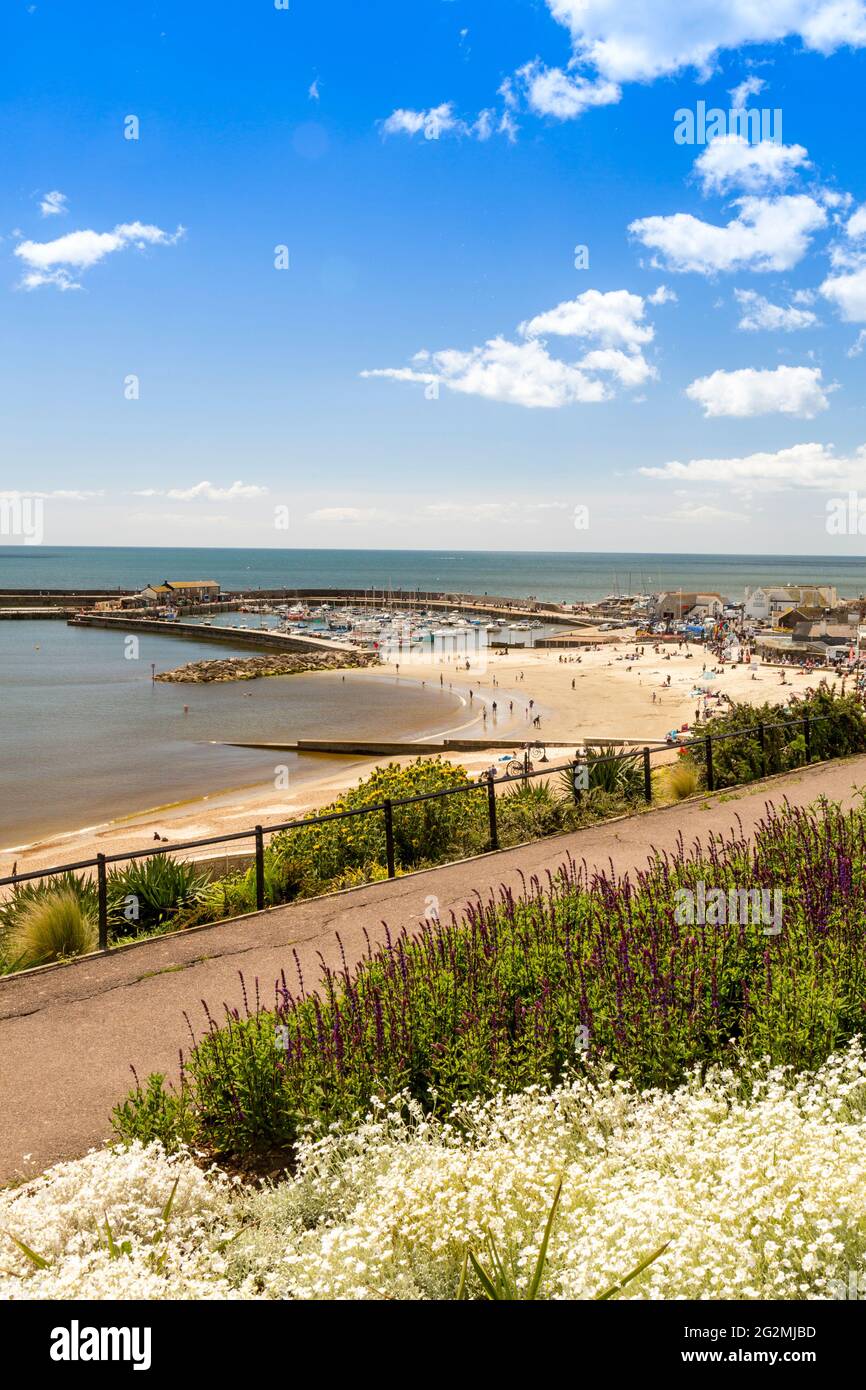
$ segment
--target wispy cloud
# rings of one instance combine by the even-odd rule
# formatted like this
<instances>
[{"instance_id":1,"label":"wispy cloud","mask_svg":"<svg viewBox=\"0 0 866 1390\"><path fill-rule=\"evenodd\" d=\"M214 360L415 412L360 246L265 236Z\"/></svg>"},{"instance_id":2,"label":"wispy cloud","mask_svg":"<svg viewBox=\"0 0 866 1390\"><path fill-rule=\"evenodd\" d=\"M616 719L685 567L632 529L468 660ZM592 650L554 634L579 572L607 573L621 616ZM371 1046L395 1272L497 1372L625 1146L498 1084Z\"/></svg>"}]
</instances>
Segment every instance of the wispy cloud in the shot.
<instances>
[{"instance_id":1,"label":"wispy cloud","mask_svg":"<svg viewBox=\"0 0 866 1390\"><path fill-rule=\"evenodd\" d=\"M268 494L269 488L262 486L245 484L241 481L237 481L228 486L218 486L206 480L187 488L156 489L152 488L136 491L134 495L142 497L165 497L177 501L216 500L220 501L259 497Z\"/></svg>"},{"instance_id":2,"label":"wispy cloud","mask_svg":"<svg viewBox=\"0 0 866 1390\"><path fill-rule=\"evenodd\" d=\"M102 261L109 255L131 246L141 250L149 246L173 246L184 234L185 229L180 225L174 233L169 233L156 226L137 221L118 225L110 232L79 230L47 242L23 240L14 249L14 253L28 268L20 283L21 287L31 290L49 284L63 291L82 288L75 277Z\"/></svg>"},{"instance_id":3,"label":"wispy cloud","mask_svg":"<svg viewBox=\"0 0 866 1390\"><path fill-rule=\"evenodd\" d=\"M42 215L46 217L64 214L68 211L67 196L61 192L55 190L44 194L40 202L40 210Z\"/></svg>"}]
</instances>

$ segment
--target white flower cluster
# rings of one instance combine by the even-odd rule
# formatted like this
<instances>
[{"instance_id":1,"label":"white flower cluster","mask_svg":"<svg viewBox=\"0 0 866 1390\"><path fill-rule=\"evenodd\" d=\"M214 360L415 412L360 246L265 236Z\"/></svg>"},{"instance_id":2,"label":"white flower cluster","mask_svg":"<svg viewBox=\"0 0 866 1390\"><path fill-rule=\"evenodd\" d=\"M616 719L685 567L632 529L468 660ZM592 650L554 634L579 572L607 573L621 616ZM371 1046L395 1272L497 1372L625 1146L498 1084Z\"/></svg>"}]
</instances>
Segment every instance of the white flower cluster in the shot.
<instances>
[{"instance_id":1,"label":"white flower cluster","mask_svg":"<svg viewBox=\"0 0 866 1390\"><path fill-rule=\"evenodd\" d=\"M187 1156L167 1156L161 1146L134 1144L125 1149L96 1151L79 1160L58 1164L40 1178L0 1194L0 1222L3 1256L0 1265L0 1299L202 1299L235 1296L223 1278L227 1262L222 1246L237 1230L233 1201L234 1185L217 1172L205 1173ZM48 1265L40 1267L14 1243L13 1236ZM177 1180L177 1187L167 1219L162 1218Z\"/></svg>"},{"instance_id":2,"label":"white flower cluster","mask_svg":"<svg viewBox=\"0 0 866 1390\"><path fill-rule=\"evenodd\" d=\"M696 1077L672 1093L636 1091L607 1077L460 1106L446 1121L429 1120L411 1105L380 1107L360 1127L307 1142L296 1178L251 1196L214 1172L204 1174L187 1155L169 1159L158 1145L101 1152L51 1169L42 1179L0 1196L0 1225L51 1262L40 1271L7 1240L0 1298L453 1298L467 1243L485 1263L484 1244L489 1235L525 1282L534 1264L556 1183L563 1182L541 1297L586 1300L621 1279L668 1239L670 1248L619 1295L624 1298L786 1299L831 1297L839 1286L866 1289L866 1058L858 1042L812 1076L755 1066L750 1073L716 1072L703 1082ZM167 1224L160 1215L178 1176L176 1200ZM106 1214L116 1249L108 1248Z\"/></svg>"},{"instance_id":3,"label":"white flower cluster","mask_svg":"<svg viewBox=\"0 0 866 1390\"><path fill-rule=\"evenodd\" d=\"M746 1087L742 1075L718 1071L703 1084L696 1078L671 1094L636 1091L608 1079L468 1104L442 1124L385 1110L348 1136L331 1135L307 1147L298 1180L252 1198L247 1207L255 1231L231 1248L230 1265L234 1277L254 1276L263 1292L299 1298L449 1298L456 1292L466 1242L484 1259L483 1245L488 1232L527 1283L535 1262L557 1180L564 1179L542 1292L546 1298L589 1299L624 1277L668 1239L672 1245L620 1296L636 1298L775 1299L826 1298L855 1271L866 1290L866 1058L858 1043L811 1076L754 1067Z\"/></svg>"}]
</instances>

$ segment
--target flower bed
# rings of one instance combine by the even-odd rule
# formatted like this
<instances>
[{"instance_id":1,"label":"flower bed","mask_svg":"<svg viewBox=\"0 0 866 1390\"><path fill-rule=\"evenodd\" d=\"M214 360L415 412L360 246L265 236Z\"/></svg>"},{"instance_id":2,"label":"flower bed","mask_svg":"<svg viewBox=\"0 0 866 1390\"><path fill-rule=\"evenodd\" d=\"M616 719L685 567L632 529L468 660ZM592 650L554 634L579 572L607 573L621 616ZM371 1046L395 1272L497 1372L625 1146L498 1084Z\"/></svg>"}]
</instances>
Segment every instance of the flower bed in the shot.
<instances>
[{"instance_id":1,"label":"flower bed","mask_svg":"<svg viewBox=\"0 0 866 1390\"><path fill-rule=\"evenodd\" d=\"M296 1178L252 1194L216 1173L204 1174L188 1156L168 1158L158 1144L104 1152L54 1168L42 1179L0 1196L0 1223L46 1263L41 1266L6 1239L0 1298L173 1298L444 1299L456 1298L467 1248L480 1254L490 1236L524 1287L535 1264L552 1195L560 1177L563 1183L539 1296L546 1299L592 1299L669 1240L669 1248L619 1295L624 1298L815 1299L841 1296L866 1274L866 1058L858 1041L810 1075L755 1064L743 1074L715 1069L703 1082L696 1073L673 1092L644 1092L604 1075L575 1079L551 1092L538 1088L464 1104L437 1121L412 1104L377 1105L363 1125L304 1141ZM481 1287L470 1271L465 1295L481 1298ZM165 1220L165 1204L177 1180L173 1210Z\"/></svg>"},{"instance_id":2,"label":"flower bed","mask_svg":"<svg viewBox=\"0 0 866 1390\"><path fill-rule=\"evenodd\" d=\"M521 901L508 893L472 908L462 922L427 921L414 937L404 932L350 970L327 974L319 994L279 982L275 1007L230 1014L222 1028L207 1013L208 1030L186 1059L185 1083L178 1097L156 1077L135 1090L116 1114L117 1131L125 1138L188 1140L217 1153L248 1152L271 1145L291 1145L310 1122L348 1120L380 1099L405 1090L428 1111L493 1092L558 1081L590 1060L610 1062L638 1085L676 1085L692 1065L762 1056L803 1069L813 1067L863 1029L866 1008L866 817L830 806L805 811L787 806L770 811L751 842L737 838L713 843L704 854L665 856L634 880L567 872L545 892L532 884ZM779 906L778 916L741 921L709 912L689 924L680 909L684 891L701 904L714 893L740 911L742 892Z\"/></svg>"}]
</instances>

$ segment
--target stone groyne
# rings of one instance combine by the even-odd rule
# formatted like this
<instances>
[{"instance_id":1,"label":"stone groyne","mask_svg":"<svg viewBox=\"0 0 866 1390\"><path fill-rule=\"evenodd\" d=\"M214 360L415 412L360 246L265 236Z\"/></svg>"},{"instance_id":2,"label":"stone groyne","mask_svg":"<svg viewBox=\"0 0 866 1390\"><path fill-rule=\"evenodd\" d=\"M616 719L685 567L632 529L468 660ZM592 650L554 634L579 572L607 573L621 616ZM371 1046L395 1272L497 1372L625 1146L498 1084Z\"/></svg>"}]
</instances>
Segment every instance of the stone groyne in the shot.
<instances>
[{"instance_id":1,"label":"stone groyne","mask_svg":"<svg viewBox=\"0 0 866 1390\"><path fill-rule=\"evenodd\" d=\"M350 653L334 652L286 654L196 661L155 676L155 681L197 684L249 680L265 677L362 668L375 664L376 658L370 653Z\"/></svg>"}]
</instances>

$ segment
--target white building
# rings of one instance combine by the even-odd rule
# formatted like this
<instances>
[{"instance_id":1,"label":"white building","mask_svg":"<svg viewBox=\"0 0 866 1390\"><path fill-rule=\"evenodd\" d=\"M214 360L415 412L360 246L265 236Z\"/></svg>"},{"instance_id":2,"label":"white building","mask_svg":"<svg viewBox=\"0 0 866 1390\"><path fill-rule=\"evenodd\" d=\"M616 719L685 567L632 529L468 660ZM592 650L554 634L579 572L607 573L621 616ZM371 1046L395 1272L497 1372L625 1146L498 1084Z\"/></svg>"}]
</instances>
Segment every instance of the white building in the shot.
<instances>
[{"instance_id":1,"label":"white building","mask_svg":"<svg viewBox=\"0 0 866 1390\"><path fill-rule=\"evenodd\" d=\"M795 606L818 608L832 608L838 603L836 587L827 585L786 586L760 587L746 591L744 615L747 620L769 623L778 615Z\"/></svg>"}]
</instances>

